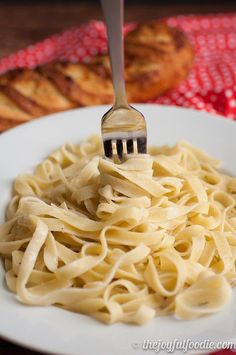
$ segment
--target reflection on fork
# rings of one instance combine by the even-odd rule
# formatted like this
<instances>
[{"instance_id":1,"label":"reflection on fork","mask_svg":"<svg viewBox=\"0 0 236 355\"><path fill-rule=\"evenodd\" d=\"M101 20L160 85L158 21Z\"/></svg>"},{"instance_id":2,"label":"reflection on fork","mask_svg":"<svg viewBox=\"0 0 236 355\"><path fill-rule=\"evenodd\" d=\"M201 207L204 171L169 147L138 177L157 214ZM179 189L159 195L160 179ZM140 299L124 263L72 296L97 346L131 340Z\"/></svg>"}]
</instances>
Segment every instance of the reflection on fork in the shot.
<instances>
[{"instance_id":1,"label":"reflection on fork","mask_svg":"<svg viewBox=\"0 0 236 355\"><path fill-rule=\"evenodd\" d=\"M123 21L123 0L101 0L107 28L108 35L109 49L111 63L113 84L115 96L115 101L113 107L102 117L102 134L104 146L104 152L106 157L116 160L123 161L126 154L131 154L146 153L147 147L147 135L145 118L142 114L127 103L127 99L124 78L124 53L122 33Z\"/></svg>"}]
</instances>

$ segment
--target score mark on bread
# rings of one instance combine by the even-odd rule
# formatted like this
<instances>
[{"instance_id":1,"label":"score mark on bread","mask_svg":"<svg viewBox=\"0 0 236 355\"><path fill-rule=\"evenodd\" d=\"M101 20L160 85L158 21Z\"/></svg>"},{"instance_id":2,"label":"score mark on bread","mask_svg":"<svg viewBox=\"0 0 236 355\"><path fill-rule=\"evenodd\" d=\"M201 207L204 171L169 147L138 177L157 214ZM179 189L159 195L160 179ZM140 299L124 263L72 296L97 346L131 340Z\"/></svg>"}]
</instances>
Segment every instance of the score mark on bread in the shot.
<instances>
[{"instance_id":1,"label":"score mark on bread","mask_svg":"<svg viewBox=\"0 0 236 355\"><path fill-rule=\"evenodd\" d=\"M94 57L90 63L52 63L33 69L14 70L0 76L0 131L4 130L37 117L54 112L66 110L77 107L112 103L113 93L108 55ZM177 85L181 80L186 78L192 66L194 55L192 47L183 32L159 22L142 23L125 36L125 76L128 98L129 102L144 102L160 95Z\"/></svg>"}]
</instances>

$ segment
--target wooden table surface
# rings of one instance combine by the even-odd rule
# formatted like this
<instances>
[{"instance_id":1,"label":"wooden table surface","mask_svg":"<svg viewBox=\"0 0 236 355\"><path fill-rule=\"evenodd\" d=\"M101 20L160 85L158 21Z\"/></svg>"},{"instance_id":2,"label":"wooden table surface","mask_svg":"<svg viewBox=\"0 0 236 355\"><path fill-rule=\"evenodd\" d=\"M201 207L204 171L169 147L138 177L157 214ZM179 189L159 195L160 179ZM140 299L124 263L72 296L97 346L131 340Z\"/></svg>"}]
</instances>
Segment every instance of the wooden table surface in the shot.
<instances>
[{"instance_id":1,"label":"wooden table surface","mask_svg":"<svg viewBox=\"0 0 236 355\"><path fill-rule=\"evenodd\" d=\"M95 2L85 1L78 1L78 3L70 3L69 1L65 4L60 3L56 4L39 4L38 0L35 4L28 3L24 5L14 4L0 4L0 57L2 57L55 33L64 30L92 19L102 19L102 15L99 0ZM141 1L143 2L126 0L125 13L125 21L148 20L177 14L231 12L236 11L236 1L229 2L225 1L218 3L212 0L202 1L193 0L182 4L177 5L170 1L167 6L163 0L150 2L149 0Z\"/></svg>"},{"instance_id":2,"label":"wooden table surface","mask_svg":"<svg viewBox=\"0 0 236 355\"><path fill-rule=\"evenodd\" d=\"M102 15L99 2L81 1L77 3L70 3L69 0L66 4L58 3L51 4L38 2L21 4L17 3L9 3L0 4L0 58L16 51L56 33L85 22L91 19L102 19ZM217 3L206 1L205 3L194 0L190 2L177 5L173 3L164 4L164 1L149 2L148 0L141 2L136 2L127 0L125 8L125 21L131 21L150 20L156 18L181 14L198 14L202 13L206 14L224 12L236 12L236 1L232 2L222 1L221 3ZM23 354L30 355L38 354L38 353L12 344L12 343L0 339L0 354L7 355Z\"/></svg>"}]
</instances>

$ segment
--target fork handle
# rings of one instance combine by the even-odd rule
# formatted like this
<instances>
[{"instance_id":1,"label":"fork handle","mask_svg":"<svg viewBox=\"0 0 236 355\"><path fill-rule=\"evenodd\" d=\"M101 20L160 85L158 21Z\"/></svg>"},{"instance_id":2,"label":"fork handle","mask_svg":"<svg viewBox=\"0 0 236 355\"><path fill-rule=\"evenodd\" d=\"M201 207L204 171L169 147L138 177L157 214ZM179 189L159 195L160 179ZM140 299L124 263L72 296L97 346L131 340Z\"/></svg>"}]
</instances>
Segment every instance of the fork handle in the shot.
<instances>
[{"instance_id":1,"label":"fork handle","mask_svg":"<svg viewBox=\"0 0 236 355\"><path fill-rule=\"evenodd\" d=\"M124 0L101 0L102 7L106 25L108 38L108 44L110 56L112 72L113 85L115 96L115 102L113 107L114 109L118 106L126 107L128 106L126 93L125 87L124 74L124 52L123 37L122 33L123 25Z\"/></svg>"}]
</instances>

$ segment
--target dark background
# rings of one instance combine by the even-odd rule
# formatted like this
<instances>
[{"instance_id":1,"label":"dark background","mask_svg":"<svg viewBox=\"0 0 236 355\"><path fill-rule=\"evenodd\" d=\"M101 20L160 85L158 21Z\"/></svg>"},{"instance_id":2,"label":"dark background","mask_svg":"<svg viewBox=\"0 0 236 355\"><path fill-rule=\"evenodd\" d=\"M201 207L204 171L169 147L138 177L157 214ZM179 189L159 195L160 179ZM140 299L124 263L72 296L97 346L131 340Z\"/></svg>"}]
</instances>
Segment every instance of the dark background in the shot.
<instances>
[{"instance_id":1,"label":"dark background","mask_svg":"<svg viewBox=\"0 0 236 355\"><path fill-rule=\"evenodd\" d=\"M0 57L4 56L51 35L56 32L61 31L73 26L78 25L91 19L102 19L102 15L99 0L55 1L51 0L29 1L21 1L3 0L0 4ZM132 21L150 20L156 18L181 14L193 14L227 12L236 12L236 0L232 1L228 0L209 0L174 0L125 0L125 21Z\"/></svg>"},{"instance_id":2,"label":"dark background","mask_svg":"<svg viewBox=\"0 0 236 355\"><path fill-rule=\"evenodd\" d=\"M73 26L81 24L91 19L102 19L102 15L99 0L68 1L56 1L50 0L32 1L23 1L1 0L0 7L0 58L44 38ZM182 14L207 14L232 12L236 12L236 1L223 0L219 1L215 0L190 0L186 1L182 0L141 0L125 0L125 21L143 21ZM37 353L22 348L0 339L0 354L6 355L25 354L32 355Z\"/></svg>"}]
</instances>

